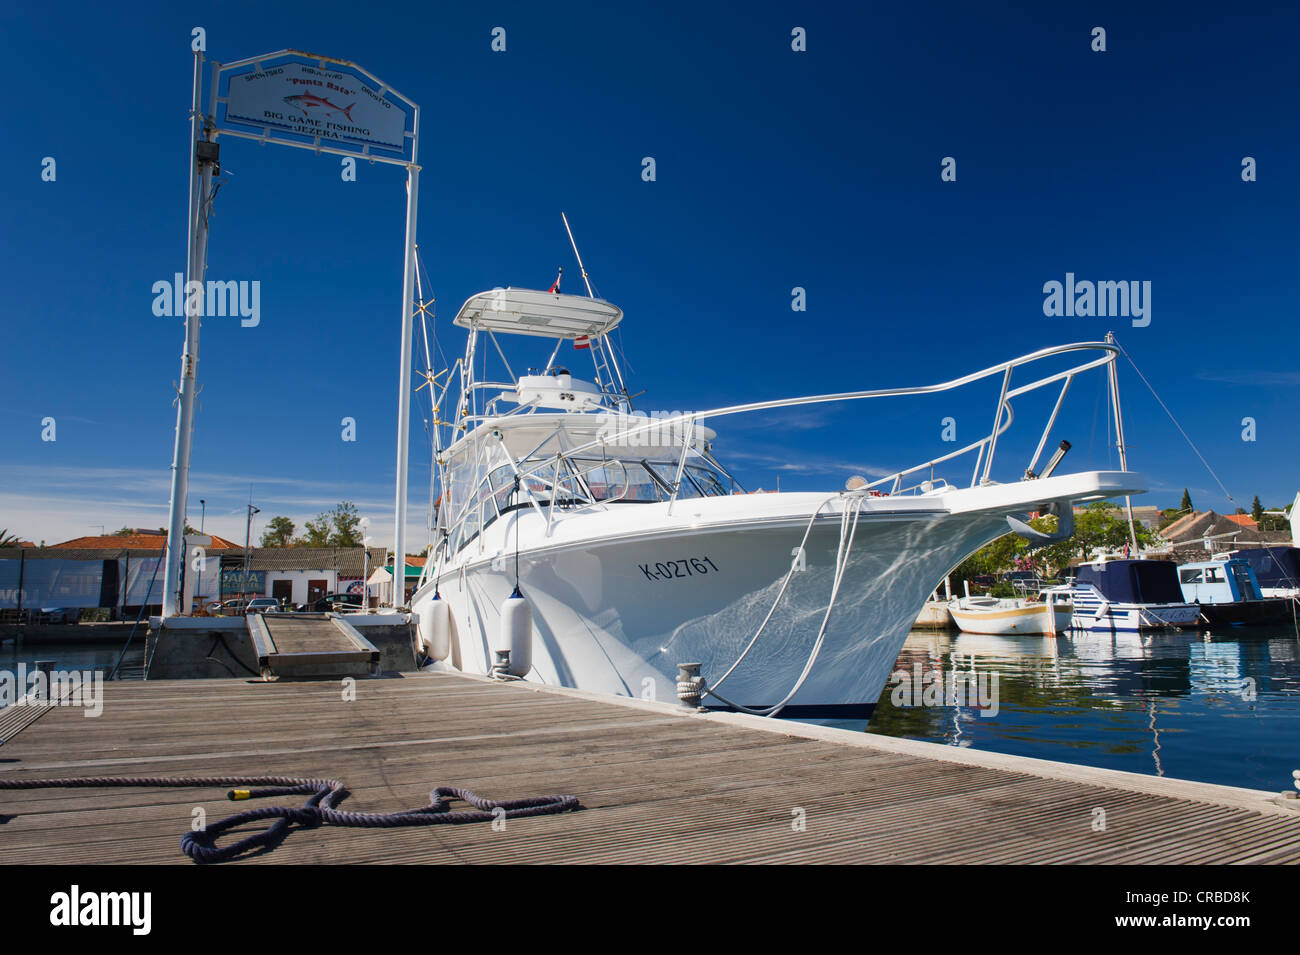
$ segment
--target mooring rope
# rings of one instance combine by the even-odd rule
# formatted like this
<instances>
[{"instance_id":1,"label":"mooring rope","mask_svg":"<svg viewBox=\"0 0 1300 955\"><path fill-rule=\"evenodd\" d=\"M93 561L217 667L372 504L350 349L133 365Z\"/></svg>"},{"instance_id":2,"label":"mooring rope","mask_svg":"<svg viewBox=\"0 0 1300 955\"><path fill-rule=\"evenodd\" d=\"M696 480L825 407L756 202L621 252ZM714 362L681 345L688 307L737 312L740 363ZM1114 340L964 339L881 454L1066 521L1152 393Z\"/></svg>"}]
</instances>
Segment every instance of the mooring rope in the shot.
<instances>
[{"instance_id":1,"label":"mooring rope","mask_svg":"<svg viewBox=\"0 0 1300 955\"><path fill-rule=\"evenodd\" d=\"M828 497L817 506L810 517L799 545L793 554L791 563L774 599L772 606L745 648L724 674L711 685L710 689L715 689L730 677L755 645L775 613L799 564L799 557L804 551L816 520L825 506L840 496L836 494Z\"/></svg>"},{"instance_id":2,"label":"mooring rope","mask_svg":"<svg viewBox=\"0 0 1300 955\"><path fill-rule=\"evenodd\" d=\"M297 794L310 796L301 807L269 806L237 813L181 837L181 850L198 864L229 861L258 849L272 850L288 836L293 825L303 828L316 828L323 825L366 828L394 828L449 824L467 824L563 813L581 808L575 796L541 796L499 801L485 799L466 789L455 787L436 787L430 794L430 805L417 809L391 813L346 812L334 807L349 793L339 780L280 776L208 776L204 777L95 777L12 780L0 779L0 790L59 788L141 788L148 787L199 788L215 786L264 787L233 789L225 795L230 801ZM269 828L230 845L218 848L215 841L224 832L262 819L275 819ZM452 799L468 803L476 809L451 811L449 807Z\"/></svg>"},{"instance_id":3,"label":"mooring rope","mask_svg":"<svg viewBox=\"0 0 1300 955\"><path fill-rule=\"evenodd\" d=\"M804 668L792 688L777 704L764 708L751 708L727 699L706 684L701 685L700 692L712 696L736 710L751 715L774 717L779 714L805 683L820 654L825 638L830 617L834 608L851 553L863 502L863 495L844 495L845 503L841 516L840 537L832 580L832 586L825 613ZM805 546L814 521L821 509L820 505L813 515L800 547ZM770 612L746 650L746 654L753 645L772 614ZM789 572L777 598L778 603L790 576ZM740 662L738 659L723 677L729 676Z\"/></svg>"}]
</instances>

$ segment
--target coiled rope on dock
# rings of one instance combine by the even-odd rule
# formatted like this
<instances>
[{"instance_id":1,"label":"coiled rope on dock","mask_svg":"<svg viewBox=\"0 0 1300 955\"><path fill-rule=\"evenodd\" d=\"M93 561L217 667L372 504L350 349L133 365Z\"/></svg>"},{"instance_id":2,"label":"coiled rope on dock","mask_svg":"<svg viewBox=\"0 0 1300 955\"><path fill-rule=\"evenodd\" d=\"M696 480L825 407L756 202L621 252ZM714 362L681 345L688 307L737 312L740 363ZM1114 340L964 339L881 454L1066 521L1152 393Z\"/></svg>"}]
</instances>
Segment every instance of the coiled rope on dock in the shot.
<instances>
[{"instance_id":1,"label":"coiled rope on dock","mask_svg":"<svg viewBox=\"0 0 1300 955\"><path fill-rule=\"evenodd\" d=\"M299 794L309 796L301 807L266 806L237 813L182 836L180 849L196 863L222 863L258 850L271 851L291 833L291 826L313 829L324 825L364 828L393 828L480 823L563 813L581 808L575 796L540 796L498 801L483 798L466 788L439 786L430 792L430 804L422 808L391 813L348 812L336 808L337 803L349 794L340 780L281 776L204 776L200 777L91 777L12 780L0 779L0 791L56 788L203 788L215 786L237 786L225 795L233 801ZM275 820L268 828L222 848L216 845L217 838L231 829L265 819ZM472 810L450 810L450 801L459 800L476 807Z\"/></svg>"}]
</instances>

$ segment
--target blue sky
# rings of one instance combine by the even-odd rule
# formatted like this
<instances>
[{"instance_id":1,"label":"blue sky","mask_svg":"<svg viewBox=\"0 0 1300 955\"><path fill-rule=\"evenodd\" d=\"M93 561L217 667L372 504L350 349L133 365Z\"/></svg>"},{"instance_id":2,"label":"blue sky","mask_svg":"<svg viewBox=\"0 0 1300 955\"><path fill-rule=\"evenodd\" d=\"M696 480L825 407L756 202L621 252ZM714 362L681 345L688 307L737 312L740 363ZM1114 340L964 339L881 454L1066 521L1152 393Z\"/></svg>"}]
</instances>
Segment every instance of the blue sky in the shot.
<instances>
[{"instance_id":1,"label":"blue sky","mask_svg":"<svg viewBox=\"0 0 1300 955\"><path fill-rule=\"evenodd\" d=\"M1242 506L1289 503L1300 483L1293 411L1300 383L1295 327L1300 166L1293 45L1300 14L1267 9L1217 10L1181 4L939 4L862 9L859 5L368 4L221 4L9 4L0 13L0 51L22 90L6 104L0 269L5 327L0 397L0 526L39 541L165 523L182 325L152 314L151 284L184 268L191 27L205 27L210 58L229 61L290 46L356 61L423 106L419 240L449 355L464 342L449 320L470 293L505 284L546 288L563 264L566 291L581 291L558 213L567 211L599 292L627 312L621 336L641 408L686 411L786 395L937 382L1049 344L1096 339L1112 328ZM260 280L262 321L255 329L217 318L205 322L189 516L195 525L206 498L206 530L242 540L244 500L300 521L344 498L357 501L381 544L391 537L404 188L400 169L362 164L357 182L342 182L338 158L226 139L209 259L209 278ZM942 454L941 419L952 415L963 443L987 431L996 394L816 410L722 425L716 449L751 486L836 487L853 471L884 472ZM1175 504L1186 484L1198 507L1233 508L1127 365L1121 373L1132 462L1154 489L1142 503ZM1080 279L1151 281L1151 322L1043 315L1043 285L1070 272ZM1073 467L1111 464L1099 387L1079 385L1057 435L1074 442ZM429 469L418 400L413 415L410 540L420 544ZM1001 477L1014 478L1039 435L1032 422L1022 439L1006 441ZM340 441L342 417L357 419L357 442ZM792 287L807 289L807 312L791 312ZM1242 157L1257 159L1258 181L1242 182ZM940 160L955 157L957 181L940 181ZM57 159L57 181L40 181L44 156ZM507 29L506 52L489 49L494 26ZM791 51L793 27L807 29L807 52ZM40 440L45 416L57 419L57 441ZM641 181L644 156L656 158L657 181ZM1091 51L1094 26L1106 28L1106 52ZM1245 417L1254 418L1257 440L1241 440Z\"/></svg>"}]
</instances>

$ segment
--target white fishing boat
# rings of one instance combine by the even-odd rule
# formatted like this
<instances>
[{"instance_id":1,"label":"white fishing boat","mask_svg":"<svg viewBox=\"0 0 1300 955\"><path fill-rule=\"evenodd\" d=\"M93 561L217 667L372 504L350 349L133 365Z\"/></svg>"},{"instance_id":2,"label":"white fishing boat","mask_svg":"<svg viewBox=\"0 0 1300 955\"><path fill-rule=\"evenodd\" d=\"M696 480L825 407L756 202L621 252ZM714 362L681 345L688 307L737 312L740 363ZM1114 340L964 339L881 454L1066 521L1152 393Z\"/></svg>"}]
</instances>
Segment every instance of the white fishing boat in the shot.
<instances>
[{"instance_id":1,"label":"white fishing boat","mask_svg":"<svg viewBox=\"0 0 1300 955\"><path fill-rule=\"evenodd\" d=\"M436 430L433 459L438 500L428 561L410 605L418 619L421 644L436 666L614 694L671 700L680 694L678 663L698 663L706 685L704 705L791 716L869 716L915 618L937 583L968 554L1008 531L1051 540L1026 523L1035 511L1061 514L1058 538L1072 532L1072 504L1139 492L1142 479L1126 470L1052 474L1061 454L1034 474L1071 380L1088 371L1106 374L1117 398L1113 343L1080 343L1049 348L937 385L790 398L654 419L634 411L609 338L624 314L607 300L508 287L473 295L453 321L468 333L464 353L445 378L432 373ZM785 407L947 391L990 378L1002 385L991 433L965 447L878 480L850 479L843 490L745 493L715 453L719 427L732 416ZM1020 480L999 484L990 476L998 439L1012 424L1011 401L1054 384L1061 390L1028 469L1016 467ZM547 366L516 377L510 369L500 339L506 335L555 340ZM936 468L962 455L976 458L970 484L958 487L934 476ZM585 347L593 362L589 381L556 364L560 347ZM488 352L506 368L496 381L475 378ZM1062 357L1076 353L1081 363L1063 368ZM456 409L444 422L440 408Z\"/></svg>"},{"instance_id":2,"label":"white fishing boat","mask_svg":"<svg viewBox=\"0 0 1300 955\"><path fill-rule=\"evenodd\" d=\"M1022 598L999 598L987 596L966 596L950 602L949 612L963 633L993 635L1027 634L1042 635L1056 635L1070 629L1073 613L1073 604L1068 594L1046 591L1040 599Z\"/></svg>"}]
</instances>

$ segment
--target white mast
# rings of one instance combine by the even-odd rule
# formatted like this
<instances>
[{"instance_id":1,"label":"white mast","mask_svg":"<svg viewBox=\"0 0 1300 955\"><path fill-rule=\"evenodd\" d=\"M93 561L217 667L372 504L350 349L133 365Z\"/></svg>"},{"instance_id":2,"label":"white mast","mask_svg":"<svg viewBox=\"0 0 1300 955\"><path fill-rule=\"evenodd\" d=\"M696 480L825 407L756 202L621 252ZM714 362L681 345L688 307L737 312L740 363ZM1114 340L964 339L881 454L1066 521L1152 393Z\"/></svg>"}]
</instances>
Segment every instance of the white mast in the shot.
<instances>
[{"instance_id":1,"label":"white mast","mask_svg":"<svg viewBox=\"0 0 1300 955\"><path fill-rule=\"evenodd\" d=\"M417 158L419 114L418 107L414 112L411 159L408 164L406 227L400 351L394 550L392 603L393 607L405 605L405 560L411 383L413 324L413 308L416 262L415 252L418 200L418 172Z\"/></svg>"},{"instance_id":2,"label":"white mast","mask_svg":"<svg viewBox=\"0 0 1300 955\"><path fill-rule=\"evenodd\" d=\"M201 109L202 52L195 50L191 121L190 176L187 246L187 269L184 299L186 303L186 327L179 386L179 400L174 451L162 604L162 616L174 616L189 609L181 606L181 572L185 554L185 518L197 388L196 378L208 231L208 203L215 159L209 156L199 157L200 143L212 143L211 133ZM194 283L198 283L198 291L191 295Z\"/></svg>"}]
</instances>

